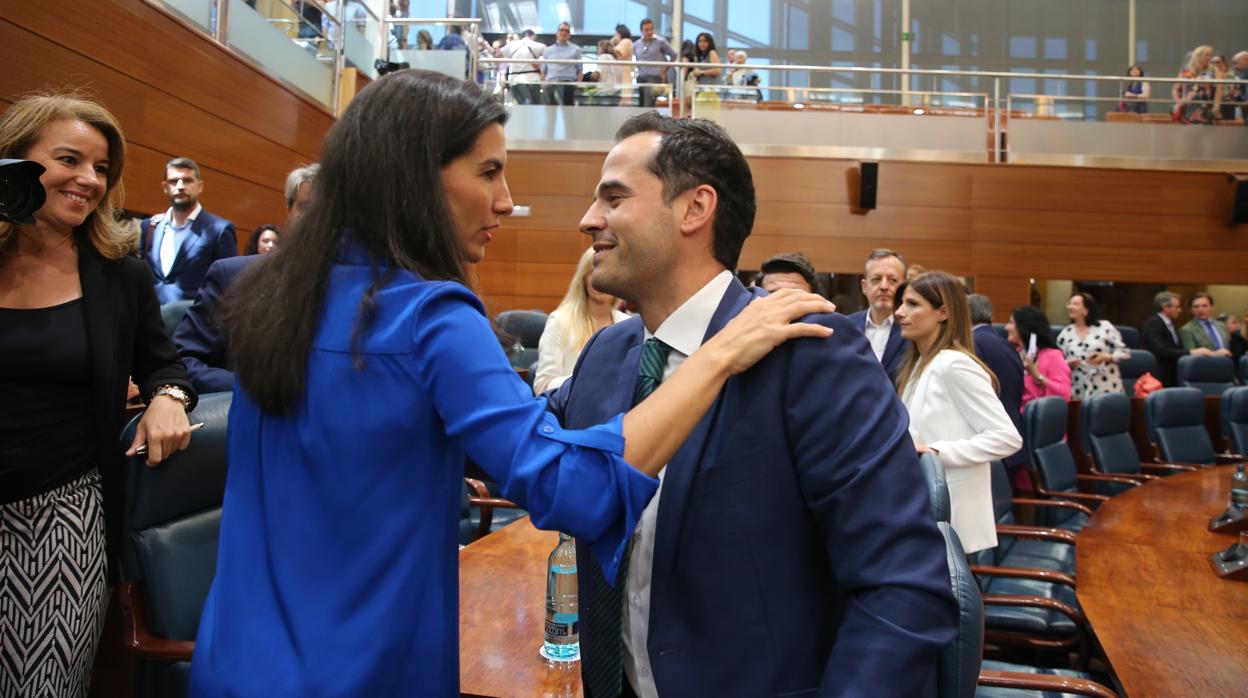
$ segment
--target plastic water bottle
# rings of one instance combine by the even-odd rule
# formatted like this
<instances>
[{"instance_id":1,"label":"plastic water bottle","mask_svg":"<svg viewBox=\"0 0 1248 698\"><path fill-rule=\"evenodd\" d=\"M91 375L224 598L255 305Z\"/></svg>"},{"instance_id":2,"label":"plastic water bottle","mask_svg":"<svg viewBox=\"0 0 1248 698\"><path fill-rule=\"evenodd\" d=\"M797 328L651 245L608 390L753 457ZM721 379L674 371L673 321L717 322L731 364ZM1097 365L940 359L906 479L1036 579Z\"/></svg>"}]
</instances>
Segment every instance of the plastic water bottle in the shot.
<instances>
[{"instance_id":1,"label":"plastic water bottle","mask_svg":"<svg viewBox=\"0 0 1248 698\"><path fill-rule=\"evenodd\" d=\"M545 635L542 655L551 660L563 662L579 660L579 615L576 552L573 537L561 532L559 543L549 556L548 565L548 582L546 598Z\"/></svg>"}]
</instances>

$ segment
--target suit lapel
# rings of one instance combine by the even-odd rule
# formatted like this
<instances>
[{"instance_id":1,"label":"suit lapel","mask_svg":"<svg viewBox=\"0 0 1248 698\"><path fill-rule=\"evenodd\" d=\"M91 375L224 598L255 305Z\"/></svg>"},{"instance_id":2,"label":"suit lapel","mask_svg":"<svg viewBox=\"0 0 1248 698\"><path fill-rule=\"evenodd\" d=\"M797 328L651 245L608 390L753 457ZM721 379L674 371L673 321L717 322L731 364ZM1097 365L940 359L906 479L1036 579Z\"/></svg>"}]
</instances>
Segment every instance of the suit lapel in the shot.
<instances>
[{"instance_id":1,"label":"suit lapel","mask_svg":"<svg viewBox=\"0 0 1248 698\"><path fill-rule=\"evenodd\" d=\"M116 291L103 269L103 261L85 238L77 237L79 277L82 290L86 337L90 358L91 382L96 414L107 414L111 411L108 404L112 368L115 362L116 345L114 341L117 304L111 300Z\"/></svg>"},{"instance_id":2,"label":"suit lapel","mask_svg":"<svg viewBox=\"0 0 1248 698\"><path fill-rule=\"evenodd\" d=\"M656 533L652 569L665 571L673 568L680 530L693 479L706 457L715 458L708 450L707 443L714 430L724 393L722 388L715 400L689 436L668 463L664 477L656 523ZM710 322L703 343L718 332L743 309L753 296L735 278L729 286ZM664 600L670 578L668 574L652 575L652 595L651 618L656 617L657 602Z\"/></svg>"},{"instance_id":3,"label":"suit lapel","mask_svg":"<svg viewBox=\"0 0 1248 698\"><path fill-rule=\"evenodd\" d=\"M902 339L899 325L894 321L890 329L890 332L881 363L885 366L889 366L900 349L902 344Z\"/></svg>"}]
</instances>

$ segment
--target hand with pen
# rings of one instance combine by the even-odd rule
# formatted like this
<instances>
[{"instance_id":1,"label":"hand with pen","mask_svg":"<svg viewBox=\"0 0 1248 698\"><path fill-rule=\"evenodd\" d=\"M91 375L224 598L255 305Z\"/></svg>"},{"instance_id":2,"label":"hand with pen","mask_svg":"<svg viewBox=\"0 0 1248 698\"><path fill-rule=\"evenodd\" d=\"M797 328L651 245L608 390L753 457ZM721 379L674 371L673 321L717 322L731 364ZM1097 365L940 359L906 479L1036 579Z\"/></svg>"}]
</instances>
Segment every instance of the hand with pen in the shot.
<instances>
[{"instance_id":1,"label":"hand with pen","mask_svg":"<svg viewBox=\"0 0 1248 698\"><path fill-rule=\"evenodd\" d=\"M155 467L174 453L189 446L192 431L203 424L191 427L183 403L175 397L159 394L152 398L137 427L135 437L125 455L132 456L146 453L148 457L146 462L149 467Z\"/></svg>"}]
</instances>

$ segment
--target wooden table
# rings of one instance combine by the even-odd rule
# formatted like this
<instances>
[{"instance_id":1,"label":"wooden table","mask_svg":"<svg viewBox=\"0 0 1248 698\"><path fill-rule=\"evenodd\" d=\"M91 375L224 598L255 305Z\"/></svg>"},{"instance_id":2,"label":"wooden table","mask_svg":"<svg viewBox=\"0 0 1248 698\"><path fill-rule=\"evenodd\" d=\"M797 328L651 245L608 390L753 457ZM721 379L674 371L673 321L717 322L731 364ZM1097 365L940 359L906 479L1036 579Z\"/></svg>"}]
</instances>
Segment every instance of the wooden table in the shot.
<instances>
[{"instance_id":1,"label":"wooden table","mask_svg":"<svg viewBox=\"0 0 1248 698\"><path fill-rule=\"evenodd\" d=\"M541 658L538 653L543 641L547 560L558 541L558 533L536 530L526 517L465 547L459 552L461 693L466 696L498 698L507 697L576 698L582 695L579 662L554 665Z\"/></svg>"},{"instance_id":2,"label":"wooden table","mask_svg":"<svg viewBox=\"0 0 1248 698\"><path fill-rule=\"evenodd\" d=\"M1116 496L1103 504L1077 538L1077 597L1114 669L1123 692L1129 696L1248 696L1248 583L1218 579L1212 570L1207 557L1232 545L1236 536L1208 532L1208 520L1226 509L1232 466L1223 466L1161 478Z\"/></svg>"}]
</instances>

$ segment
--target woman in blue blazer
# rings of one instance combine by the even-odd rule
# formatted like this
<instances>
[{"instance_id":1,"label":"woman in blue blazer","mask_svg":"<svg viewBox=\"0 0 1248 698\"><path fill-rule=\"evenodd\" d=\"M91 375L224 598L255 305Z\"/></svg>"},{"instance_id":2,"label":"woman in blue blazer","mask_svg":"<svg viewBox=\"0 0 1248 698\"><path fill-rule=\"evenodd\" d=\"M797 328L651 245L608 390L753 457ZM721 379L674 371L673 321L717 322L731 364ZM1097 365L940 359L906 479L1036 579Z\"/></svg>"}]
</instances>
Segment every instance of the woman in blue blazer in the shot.
<instances>
[{"instance_id":1,"label":"woman in blue blazer","mask_svg":"<svg viewBox=\"0 0 1248 698\"><path fill-rule=\"evenodd\" d=\"M913 342L897 378L897 388L910 415L910 432L918 450L935 452L945 466L952 508L952 524L968 554L996 546L989 462L1014 454L1022 445L1022 439L997 396L997 379L975 354L964 286L944 272L927 272L905 283L898 289L895 314L903 336Z\"/></svg>"},{"instance_id":2,"label":"woman in blue blazer","mask_svg":"<svg viewBox=\"0 0 1248 698\"><path fill-rule=\"evenodd\" d=\"M823 299L794 291L754 307L691 358L648 399L604 425L565 431L510 367L467 280L466 265L478 262L512 203L503 173L506 160L503 106L474 85L426 71L401 71L378 79L357 96L324 141L315 199L292 233L299 242L258 260L227 294L225 309L237 382L230 420L229 463L216 576L203 612L192 669L192 695L458 696L457 521L465 455L502 483L503 493L530 511L535 524L595 541L594 554L612 570L658 482L654 477L704 413L728 375L743 370L787 337L828 335L825 328L788 322L805 313L829 311Z\"/></svg>"}]
</instances>

